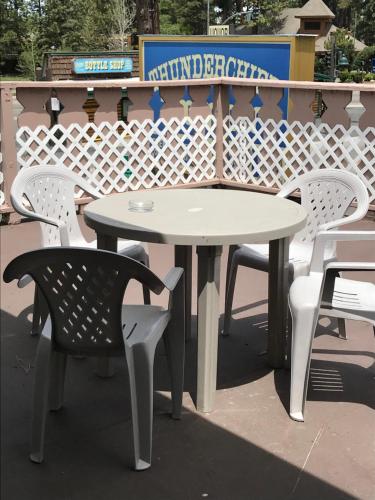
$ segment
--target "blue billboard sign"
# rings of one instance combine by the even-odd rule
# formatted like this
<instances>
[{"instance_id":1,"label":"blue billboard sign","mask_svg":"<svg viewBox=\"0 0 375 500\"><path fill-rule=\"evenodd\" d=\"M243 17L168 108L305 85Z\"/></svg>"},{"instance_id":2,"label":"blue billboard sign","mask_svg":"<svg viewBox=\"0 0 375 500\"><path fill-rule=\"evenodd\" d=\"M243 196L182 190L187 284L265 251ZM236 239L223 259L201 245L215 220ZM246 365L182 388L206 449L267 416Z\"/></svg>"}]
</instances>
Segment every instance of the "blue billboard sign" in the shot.
<instances>
[{"instance_id":1,"label":"blue billboard sign","mask_svg":"<svg viewBox=\"0 0 375 500\"><path fill-rule=\"evenodd\" d=\"M133 62L131 58L116 57L114 58L93 58L75 58L73 61L73 69L74 73L79 74L92 74L115 73L130 73L133 69Z\"/></svg>"},{"instance_id":2,"label":"blue billboard sign","mask_svg":"<svg viewBox=\"0 0 375 500\"><path fill-rule=\"evenodd\" d=\"M145 80L176 80L221 77L228 77L274 79L289 79L291 48L289 43L271 43L233 42L211 43L201 42L149 41L145 38L143 57L143 75Z\"/></svg>"},{"instance_id":3,"label":"blue billboard sign","mask_svg":"<svg viewBox=\"0 0 375 500\"><path fill-rule=\"evenodd\" d=\"M260 79L313 80L314 72L315 40L313 36L307 35L288 35L266 36L187 36L183 37L167 36L140 36L140 69L141 77L145 80L177 80L222 77L253 78Z\"/></svg>"}]
</instances>

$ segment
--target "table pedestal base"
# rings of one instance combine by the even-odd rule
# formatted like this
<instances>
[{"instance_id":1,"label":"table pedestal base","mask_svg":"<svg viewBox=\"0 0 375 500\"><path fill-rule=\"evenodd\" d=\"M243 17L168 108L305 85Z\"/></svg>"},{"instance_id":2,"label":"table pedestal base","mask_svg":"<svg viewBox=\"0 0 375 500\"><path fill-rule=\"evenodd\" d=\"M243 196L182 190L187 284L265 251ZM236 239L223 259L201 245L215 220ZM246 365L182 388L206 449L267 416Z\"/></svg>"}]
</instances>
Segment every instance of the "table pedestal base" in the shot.
<instances>
[{"instance_id":1,"label":"table pedestal base","mask_svg":"<svg viewBox=\"0 0 375 500\"><path fill-rule=\"evenodd\" d=\"M222 252L222 246L197 246L198 262L198 346L197 389L197 411L209 412L213 410L216 387L217 371L218 341L219 311L220 267L220 259Z\"/></svg>"},{"instance_id":2,"label":"table pedestal base","mask_svg":"<svg viewBox=\"0 0 375 500\"><path fill-rule=\"evenodd\" d=\"M286 349L286 335L288 312L288 305L289 255L289 237L277 240L272 240L269 244L269 281L268 285L269 289L268 320L268 330L267 343L268 361L271 367L276 368L280 368L284 366Z\"/></svg>"}]
</instances>

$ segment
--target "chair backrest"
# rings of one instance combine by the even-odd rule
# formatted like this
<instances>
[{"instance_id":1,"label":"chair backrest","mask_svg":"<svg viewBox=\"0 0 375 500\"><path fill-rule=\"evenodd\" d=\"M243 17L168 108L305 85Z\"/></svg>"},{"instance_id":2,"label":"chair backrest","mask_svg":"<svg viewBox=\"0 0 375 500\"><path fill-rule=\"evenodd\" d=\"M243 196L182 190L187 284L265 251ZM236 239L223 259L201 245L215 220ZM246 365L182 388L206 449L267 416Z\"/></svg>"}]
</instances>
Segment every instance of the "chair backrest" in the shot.
<instances>
[{"instance_id":1,"label":"chair backrest","mask_svg":"<svg viewBox=\"0 0 375 500\"><path fill-rule=\"evenodd\" d=\"M328 225L327 229L345 223L353 222L359 220L365 216L368 210L369 200L367 189L363 182L354 174L343 170L335 169L318 169L299 176L283 186L278 195L284 197L291 195L295 190L300 190L301 196L301 204L307 212L307 222L305 227L295 235L294 240L303 243L312 243L318 231ZM352 213L346 217L346 212L354 200L357 201Z\"/></svg>"},{"instance_id":2,"label":"chair backrest","mask_svg":"<svg viewBox=\"0 0 375 500\"><path fill-rule=\"evenodd\" d=\"M147 267L128 257L102 250L67 247L57 247L32 251L16 257L7 267L4 272L4 281L9 282L14 279L19 279L26 274L31 276L39 287L47 303L52 323L52 337L55 349L66 352L96 355L104 355L119 354L123 348L122 323L121 319L123 298L129 279L135 279L159 295L164 288L164 284Z\"/></svg>"},{"instance_id":3,"label":"chair backrest","mask_svg":"<svg viewBox=\"0 0 375 500\"><path fill-rule=\"evenodd\" d=\"M77 244L84 239L77 220L74 196L76 186L89 193L92 197L97 198L101 196L99 192L79 176L62 165L54 166L47 165L22 168L13 182L11 190L11 201L16 211L22 215L31 216L30 211L25 205L25 197L34 213L66 223L69 237L69 244ZM60 233L57 227L50 224L41 222L42 242L43 247L61 245Z\"/></svg>"}]
</instances>

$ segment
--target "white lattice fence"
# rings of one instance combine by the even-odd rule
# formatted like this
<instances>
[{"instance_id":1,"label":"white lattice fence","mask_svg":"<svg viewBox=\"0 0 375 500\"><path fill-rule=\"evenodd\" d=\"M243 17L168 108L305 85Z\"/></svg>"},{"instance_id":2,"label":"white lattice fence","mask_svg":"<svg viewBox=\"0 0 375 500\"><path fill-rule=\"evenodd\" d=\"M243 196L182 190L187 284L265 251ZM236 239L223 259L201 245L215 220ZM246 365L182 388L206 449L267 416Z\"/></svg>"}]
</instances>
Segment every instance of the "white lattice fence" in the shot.
<instances>
[{"instance_id":1,"label":"white lattice fence","mask_svg":"<svg viewBox=\"0 0 375 500\"><path fill-rule=\"evenodd\" d=\"M263 121L259 119L252 120L247 117L234 118L227 116L224 120L224 178L244 183L273 188L280 188L287 180L312 169L325 168L339 168L355 172L367 186L371 204L375 204L375 127L370 127L364 130L354 126L348 129L341 125L333 127L323 123L318 125L311 123L303 124L297 121L291 123L270 119Z\"/></svg>"},{"instance_id":2,"label":"white lattice fence","mask_svg":"<svg viewBox=\"0 0 375 500\"><path fill-rule=\"evenodd\" d=\"M207 117L160 119L155 122L147 119L141 123L135 120L129 123L119 122L112 124L103 121L99 126L89 123L82 127L75 123L66 128L57 125L50 129L43 125L32 130L26 126L17 131L18 161L20 168L43 164L56 165L64 165L90 181L104 194L146 188L170 186L209 180L215 178L216 144L216 118L211 115Z\"/></svg>"}]
</instances>

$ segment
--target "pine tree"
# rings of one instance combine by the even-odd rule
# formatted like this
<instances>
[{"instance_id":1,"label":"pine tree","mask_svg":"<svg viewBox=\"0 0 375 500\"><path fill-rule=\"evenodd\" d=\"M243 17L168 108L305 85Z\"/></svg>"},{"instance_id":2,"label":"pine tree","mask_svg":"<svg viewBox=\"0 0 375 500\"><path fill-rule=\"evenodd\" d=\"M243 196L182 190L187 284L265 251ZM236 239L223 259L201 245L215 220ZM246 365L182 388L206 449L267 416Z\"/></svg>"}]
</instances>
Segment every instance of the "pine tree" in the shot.
<instances>
[{"instance_id":1,"label":"pine tree","mask_svg":"<svg viewBox=\"0 0 375 500\"><path fill-rule=\"evenodd\" d=\"M27 11L24 0L1 0L0 3L1 14L0 33L0 65L2 74L15 72L19 56L23 49L22 44L22 38L25 32L27 13Z\"/></svg>"},{"instance_id":2,"label":"pine tree","mask_svg":"<svg viewBox=\"0 0 375 500\"><path fill-rule=\"evenodd\" d=\"M60 50L70 50L77 51L82 50L84 43L82 37L82 27L84 23L86 11L86 0L71 0L68 2L61 2L61 0L46 0L45 5L45 15L42 24L42 33L43 45L47 48L54 48Z\"/></svg>"}]
</instances>

